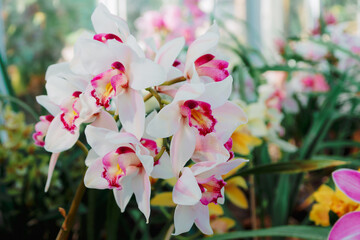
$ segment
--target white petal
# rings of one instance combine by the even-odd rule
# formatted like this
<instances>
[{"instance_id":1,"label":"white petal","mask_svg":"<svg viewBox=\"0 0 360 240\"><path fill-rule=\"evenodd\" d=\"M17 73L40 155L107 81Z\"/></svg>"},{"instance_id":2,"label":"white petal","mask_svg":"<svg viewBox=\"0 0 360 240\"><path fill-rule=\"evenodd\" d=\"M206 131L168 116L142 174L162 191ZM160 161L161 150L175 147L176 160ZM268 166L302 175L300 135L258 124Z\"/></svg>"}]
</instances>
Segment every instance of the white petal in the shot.
<instances>
[{"instance_id":1,"label":"white petal","mask_svg":"<svg viewBox=\"0 0 360 240\"><path fill-rule=\"evenodd\" d=\"M88 143L92 148L99 156L103 156L110 152L111 151L117 149L118 145L117 143L112 143L112 141L106 139L106 136L111 134L115 132L108 129L103 128L99 128L89 125L85 128L85 132L86 138Z\"/></svg>"},{"instance_id":2,"label":"white petal","mask_svg":"<svg viewBox=\"0 0 360 240\"><path fill-rule=\"evenodd\" d=\"M145 125L145 105L141 93L138 91L129 88L121 94L120 94L114 99L117 109L119 116L120 121L123 127L126 131L131 133L135 135L139 140L142 136L144 131Z\"/></svg>"},{"instance_id":3,"label":"white petal","mask_svg":"<svg viewBox=\"0 0 360 240\"><path fill-rule=\"evenodd\" d=\"M134 191L133 190L132 183L134 176L136 176L138 172L138 168L136 167L129 167L125 170L127 170L127 175L121 178L120 181L122 188L123 189L119 190L114 189L113 193L117 204L120 208L122 213L123 212L124 212L127 205L130 200L132 195Z\"/></svg>"},{"instance_id":4,"label":"white petal","mask_svg":"<svg viewBox=\"0 0 360 240\"><path fill-rule=\"evenodd\" d=\"M168 137L172 135L179 129L181 116L180 114L180 110L178 104L174 103L171 103L163 108L149 123L147 127L147 133L152 136L156 138L163 138Z\"/></svg>"},{"instance_id":5,"label":"white petal","mask_svg":"<svg viewBox=\"0 0 360 240\"><path fill-rule=\"evenodd\" d=\"M60 112L61 111L59 106L51 101L47 95L36 96L36 101L48 111L51 115L55 116L59 114Z\"/></svg>"},{"instance_id":6,"label":"white petal","mask_svg":"<svg viewBox=\"0 0 360 240\"><path fill-rule=\"evenodd\" d=\"M233 81L232 76L228 76L227 78L222 81L218 82L213 82L205 85L205 89L204 93L196 100L203 101L208 103L213 107L211 108L216 108L219 106L223 105L228 99L231 93L232 89L232 83Z\"/></svg>"},{"instance_id":7,"label":"white petal","mask_svg":"<svg viewBox=\"0 0 360 240\"><path fill-rule=\"evenodd\" d=\"M180 205L194 205L198 203L200 201L202 194L196 179L191 170L187 167L183 169L181 177L178 180L175 185L173 189L173 202Z\"/></svg>"},{"instance_id":8,"label":"white petal","mask_svg":"<svg viewBox=\"0 0 360 240\"><path fill-rule=\"evenodd\" d=\"M146 173L143 173L133 178L132 185L136 199L138 206L139 210L145 215L146 219L146 223L148 223L150 214L150 202L151 186L150 182L149 177Z\"/></svg>"},{"instance_id":9,"label":"white petal","mask_svg":"<svg viewBox=\"0 0 360 240\"><path fill-rule=\"evenodd\" d=\"M95 153L97 152L94 151L94 149L90 149L86 157L85 162L85 164L88 168L98 157L99 159L99 155Z\"/></svg>"},{"instance_id":10,"label":"white petal","mask_svg":"<svg viewBox=\"0 0 360 240\"><path fill-rule=\"evenodd\" d=\"M48 174L46 183L45 188L45 192L47 192L49 188L51 180L56 163L58 158L60 154L61 153L52 153L50 160L49 166L48 169Z\"/></svg>"},{"instance_id":11,"label":"white petal","mask_svg":"<svg viewBox=\"0 0 360 240\"><path fill-rule=\"evenodd\" d=\"M138 57L143 58L145 58L145 56L144 52L137 42L134 36L130 35L127 38L127 40L126 44L131 47L132 50L136 53Z\"/></svg>"},{"instance_id":12,"label":"white petal","mask_svg":"<svg viewBox=\"0 0 360 240\"><path fill-rule=\"evenodd\" d=\"M226 103L212 111L214 118L218 121L215 125L215 130L216 134L219 139L220 142L225 143L226 143L236 129L238 127L242 124L248 123L247 122L247 117L243 110L242 111L241 107L231 102L227 101Z\"/></svg>"},{"instance_id":13,"label":"white petal","mask_svg":"<svg viewBox=\"0 0 360 240\"><path fill-rule=\"evenodd\" d=\"M202 205L204 204L199 203L194 209L196 211L195 215L196 214L195 224L199 229L201 232L207 235L212 235L213 233L212 229L210 225L210 219L208 206Z\"/></svg>"},{"instance_id":14,"label":"white petal","mask_svg":"<svg viewBox=\"0 0 360 240\"><path fill-rule=\"evenodd\" d=\"M89 39L79 39L75 45L74 48L75 53L75 57L70 64L71 64L71 68L75 73L76 69L75 70L73 66L75 63L75 67L80 68L79 65L84 69L86 73L93 75L97 75L109 69L110 69L112 63L117 61L115 53L105 44L101 42L95 40Z\"/></svg>"},{"instance_id":15,"label":"white petal","mask_svg":"<svg viewBox=\"0 0 360 240\"><path fill-rule=\"evenodd\" d=\"M152 172L154 165L154 159L153 157L149 155L145 155L141 154L141 151L138 144L136 147L136 154L140 161L147 174L150 175L151 171ZM147 152L148 154L148 151Z\"/></svg>"},{"instance_id":16,"label":"white petal","mask_svg":"<svg viewBox=\"0 0 360 240\"><path fill-rule=\"evenodd\" d=\"M208 53L208 51L216 46L219 40L219 36L217 33L211 32L207 32L194 41L189 47L187 54L186 61L185 70L185 74L190 68L192 63L196 61L197 59L198 58L207 53Z\"/></svg>"},{"instance_id":17,"label":"white petal","mask_svg":"<svg viewBox=\"0 0 360 240\"><path fill-rule=\"evenodd\" d=\"M101 110L96 118L96 119L91 125L98 128L105 128L110 130L116 132L118 131L118 127L112 115L107 112L103 110Z\"/></svg>"},{"instance_id":18,"label":"white petal","mask_svg":"<svg viewBox=\"0 0 360 240\"><path fill-rule=\"evenodd\" d=\"M198 98L204 93L205 89L205 85L201 83L195 84L190 84L186 83L180 88L174 98L173 102L177 102L183 100L196 99Z\"/></svg>"},{"instance_id":19,"label":"white petal","mask_svg":"<svg viewBox=\"0 0 360 240\"><path fill-rule=\"evenodd\" d=\"M159 160L159 162L158 164L154 166L153 170L151 173L151 177L155 178L166 179L167 179L175 177L172 171L172 168L170 158L167 152L164 152L162 156Z\"/></svg>"},{"instance_id":20,"label":"white petal","mask_svg":"<svg viewBox=\"0 0 360 240\"><path fill-rule=\"evenodd\" d=\"M109 184L107 180L101 176L104 170L104 167L102 162L102 158L97 158L89 167L86 172L84 178L84 183L87 188L101 189L105 189L109 188Z\"/></svg>"},{"instance_id":21,"label":"white petal","mask_svg":"<svg viewBox=\"0 0 360 240\"><path fill-rule=\"evenodd\" d=\"M130 87L137 90L141 90L150 87L156 86L161 84L166 81L166 73L162 66L159 65L149 59L144 58L140 58L136 61L133 61L130 66L131 70L130 83Z\"/></svg>"},{"instance_id":22,"label":"white petal","mask_svg":"<svg viewBox=\"0 0 360 240\"><path fill-rule=\"evenodd\" d=\"M70 149L76 142L79 136L79 126L75 129L74 133L70 133L67 129L65 129L60 119L60 114L53 119L53 120L50 124L45 140L45 145L44 147L46 151L53 152L53 153L60 152Z\"/></svg>"},{"instance_id":23,"label":"white petal","mask_svg":"<svg viewBox=\"0 0 360 240\"><path fill-rule=\"evenodd\" d=\"M173 137L170 146L170 156L175 176L179 176L178 175L181 170L190 159L194 152L196 143L196 132L197 130L189 126L185 124L180 124L180 127Z\"/></svg>"},{"instance_id":24,"label":"white petal","mask_svg":"<svg viewBox=\"0 0 360 240\"><path fill-rule=\"evenodd\" d=\"M125 41L127 36L129 35L129 29L127 23L122 19L121 18L110 13L108 9L104 5L100 3L96 9L94 11L91 17L92 22L96 33L111 33L119 36L122 40L123 41Z\"/></svg>"},{"instance_id":25,"label":"white petal","mask_svg":"<svg viewBox=\"0 0 360 240\"><path fill-rule=\"evenodd\" d=\"M178 205L175 210L174 216L174 220L175 232L173 235L177 235L181 234L190 230L195 220L195 212L192 206L186 206Z\"/></svg>"},{"instance_id":26,"label":"white petal","mask_svg":"<svg viewBox=\"0 0 360 240\"><path fill-rule=\"evenodd\" d=\"M159 64L168 72L171 67L182 49L185 43L184 37L180 37L172 40L163 45L158 51L155 58L155 62Z\"/></svg>"}]
</instances>

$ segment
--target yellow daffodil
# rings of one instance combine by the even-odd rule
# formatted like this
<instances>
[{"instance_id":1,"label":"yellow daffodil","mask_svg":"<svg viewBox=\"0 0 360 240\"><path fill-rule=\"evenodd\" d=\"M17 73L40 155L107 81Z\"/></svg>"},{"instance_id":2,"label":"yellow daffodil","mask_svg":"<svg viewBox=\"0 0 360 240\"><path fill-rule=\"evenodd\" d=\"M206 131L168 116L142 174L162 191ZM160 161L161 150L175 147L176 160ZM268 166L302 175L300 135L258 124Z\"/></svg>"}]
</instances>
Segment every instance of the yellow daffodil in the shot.
<instances>
[{"instance_id":1,"label":"yellow daffodil","mask_svg":"<svg viewBox=\"0 0 360 240\"><path fill-rule=\"evenodd\" d=\"M329 215L329 211L334 212L339 218L347 213L360 210L360 204L355 202L349 198L342 192L338 189L334 190L326 185L321 185L317 191L313 193L313 197L316 202L312 207L310 214L310 220L314 221L316 225L326 226L330 226Z\"/></svg>"}]
</instances>

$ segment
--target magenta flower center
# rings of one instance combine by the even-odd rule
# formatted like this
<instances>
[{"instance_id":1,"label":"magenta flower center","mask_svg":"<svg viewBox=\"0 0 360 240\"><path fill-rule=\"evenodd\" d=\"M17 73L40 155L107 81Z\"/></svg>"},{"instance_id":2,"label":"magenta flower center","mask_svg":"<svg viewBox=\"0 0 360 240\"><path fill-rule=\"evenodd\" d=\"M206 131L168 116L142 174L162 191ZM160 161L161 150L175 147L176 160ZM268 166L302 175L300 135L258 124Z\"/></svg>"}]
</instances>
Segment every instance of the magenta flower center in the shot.
<instances>
[{"instance_id":1,"label":"magenta flower center","mask_svg":"<svg viewBox=\"0 0 360 240\"><path fill-rule=\"evenodd\" d=\"M197 128L200 134L204 136L211 132L215 131L214 130L215 125L217 121L216 120L213 116L212 114L211 105L205 102L192 100L186 100L181 107L181 112L182 116L188 119L189 126L191 126Z\"/></svg>"},{"instance_id":2,"label":"magenta flower center","mask_svg":"<svg viewBox=\"0 0 360 240\"><path fill-rule=\"evenodd\" d=\"M216 204L217 204L218 198L222 198L221 189L227 184L221 179L217 179L213 174L211 177L204 179L197 179L199 187L200 187L202 194L200 201L202 204L207 205L212 202Z\"/></svg>"}]
</instances>

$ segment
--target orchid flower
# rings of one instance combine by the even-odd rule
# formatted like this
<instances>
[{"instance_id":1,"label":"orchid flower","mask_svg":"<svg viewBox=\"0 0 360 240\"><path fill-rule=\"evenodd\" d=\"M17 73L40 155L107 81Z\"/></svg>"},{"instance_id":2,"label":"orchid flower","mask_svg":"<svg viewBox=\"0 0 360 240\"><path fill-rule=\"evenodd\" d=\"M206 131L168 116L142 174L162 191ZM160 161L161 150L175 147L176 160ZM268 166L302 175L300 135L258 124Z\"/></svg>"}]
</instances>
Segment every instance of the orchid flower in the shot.
<instances>
[{"instance_id":1,"label":"orchid flower","mask_svg":"<svg viewBox=\"0 0 360 240\"><path fill-rule=\"evenodd\" d=\"M336 222L331 231L329 235L329 240L360 239L360 230L359 226L360 222L360 211L354 212L348 213L342 217ZM333 179L337 187L342 191L350 198L356 202L360 203L360 172L355 170L347 169L341 169L333 172Z\"/></svg>"},{"instance_id":2,"label":"orchid flower","mask_svg":"<svg viewBox=\"0 0 360 240\"><path fill-rule=\"evenodd\" d=\"M78 75L71 72L68 64L61 64L50 66L46 74L46 84L47 96L41 96L37 97L37 101L47 109L52 115L54 117L49 126L46 135L44 147L47 151L57 153L64 151L72 147L79 137L79 127L82 122L91 122L95 120L95 116L99 114L100 110L95 104L90 95L89 86L89 75Z\"/></svg>"},{"instance_id":3,"label":"orchid flower","mask_svg":"<svg viewBox=\"0 0 360 240\"><path fill-rule=\"evenodd\" d=\"M229 75L227 68L229 64L225 61L217 58L215 52L214 52L219 40L218 26L215 23L206 33L195 40L189 47L187 52L184 72L184 76L192 82L196 82L200 81L205 83L222 81L228 77Z\"/></svg>"},{"instance_id":4,"label":"orchid flower","mask_svg":"<svg viewBox=\"0 0 360 240\"><path fill-rule=\"evenodd\" d=\"M151 187L149 177L153 169L154 160L150 152L133 134L125 132L118 132L114 129L99 128L91 126L87 126L85 132L88 142L92 148L86 160L88 167L84 178L85 186L89 188L102 189L113 189L115 200L123 213L132 195L135 194L139 209L145 216L148 223L150 212L150 197ZM102 136L101 140L98 136Z\"/></svg>"},{"instance_id":5,"label":"orchid flower","mask_svg":"<svg viewBox=\"0 0 360 240\"><path fill-rule=\"evenodd\" d=\"M175 185L173 192L173 199L174 203L178 204L175 210L174 220L175 230L174 236L189 231L195 221L195 224L204 234L209 235L213 234L210 224L208 204L211 203L220 204L224 203L224 187L226 184L221 176L227 173L245 161L244 159L236 159L223 163L209 162L201 162L194 165L190 168L186 167L182 170L182 174Z\"/></svg>"},{"instance_id":6,"label":"orchid flower","mask_svg":"<svg viewBox=\"0 0 360 240\"><path fill-rule=\"evenodd\" d=\"M125 130L135 135L136 137L141 138L144 130L145 114L145 107L140 90L160 84L166 80L164 67L150 60L140 56L128 45L112 41L108 41L106 44L97 41L84 39L81 47L85 49L80 57L81 66L91 73L94 77L91 81L92 90L91 94L96 101L96 105L110 110L110 100L113 99L121 122Z\"/></svg>"},{"instance_id":7,"label":"orchid flower","mask_svg":"<svg viewBox=\"0 0 360 240\"><path fill-rule=\"evenodd\" d=\"M223 136L225 140L223 144L229 139L233 131L241 124L247 121L245 114L240 107L227 101L231 91L232 83L232 78L228 77L227 79L221 82L217 82L206 84L185 84L179 89L175 97L171 103L163 108L154 118L149 124L147 131L149 135L159 138L164 138L174 135L170 145L170 156L174 174L177 175L194 153L196 145L196 140L198 135L205 136L213 132L217 132L226 129L229 131L223 131Z\"/></svg>"}]
</instances>

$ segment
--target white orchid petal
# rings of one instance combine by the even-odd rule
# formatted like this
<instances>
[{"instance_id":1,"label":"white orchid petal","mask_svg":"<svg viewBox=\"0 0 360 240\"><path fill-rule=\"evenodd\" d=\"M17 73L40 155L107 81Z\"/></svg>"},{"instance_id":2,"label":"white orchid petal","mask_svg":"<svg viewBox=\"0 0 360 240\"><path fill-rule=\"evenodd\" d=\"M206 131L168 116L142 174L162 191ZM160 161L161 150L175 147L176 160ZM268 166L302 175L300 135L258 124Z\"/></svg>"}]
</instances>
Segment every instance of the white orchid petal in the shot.
<instances>
[{"instance_id":1,"label":"white orchid petal","mask_svg":"<svg viewBox=\"0 0 360 240\"><path fill-rule=\"evenodd\" d=\"M171 67L182 49L185 43L185 38L181 37L172 40L163 45L158 51L157 53L154 61L160 65L168 72Z\"/></svg>"},{"instance_id":2,"label":"white orchid petal","mask_svg":"<svg viewBox=\"0 0 360 240\"><path fill-rule=\"evenodd\" d=\"M172 235L177 235L181 234L190 230L195 220L195 212L192 206L185 206L179 205L175 208L174 219L175 233Z\"/></svg>"},{"instance_id":3,"label":"white orchid petal","mask_svg":"<svg viewBox=\"0 0 360 240\"><path fill-rule=\"evenodd\" d=\"M172 139L170 146L170 156L173 168L173 173L177 176L181 170L190 159L194 152L196 143L196 132L197 130L187 125L183 124L181 124L179 129L175 134Z\"/></svg>"},{"instance_id":4,"label":"white orchid petal","mask_svg":"<svg viewBox=\"0 0 360 240\"><path fill-rule=\"evenodd\" d=\"M50 186L50 184L53 173L57 160L60 154L61 153L52 153L49 164L48 170L48 174L46 183L45 188L45 192L47 192Z\"/></svg>"},{"instance_id":5,"label":"white orchid petal","mask_svg":"<svg viewBox=\"0 0 360 240\"><path fill-rule=\"evenodd\" d=\"M119 114L119 118L121 123L126 131L131 133L135 135L139 140L142 136L144 131L145 125L145 105L142 96L140 92L129 88L121 94L120 94L114 99L117 110Z\"/></svg>"},{"instance_id":6,"label":"white orchid petal","mask_svg":"<svg viewBox=\"0 0 360 240\"><path fill-rule=\"evenodd\" d=\"M208 206L202 205L204 204L199 203L194 209L196 211L195 215L196 214L195 224L203 234L210 235L214 234L210 225L210 218Z\"/></svg>"},{"instance_id":7,"label":"white orchid petal","mask_svg":"<svg viewBox=\"0 0 360 240\"><path fill-rule=\"evenodd\" d=\"M132 185L136 199L138 206L139 210L144 214L146 219L146 223L148 223L150 214L150 202L151 186L150 182L149 177L146 173L143 173L133 178Z\"/></svg>"},{"instance_id":8,"label":"white orchid petal","mask_svg":"<svg viewBox=\"0 0 360 240\"><path fill-rule=\"evenodd\" d=\"M131 76L130 87L137 90L141 90L150 87L156 86L161 84L166 81L166 73L164 69L158 64L157 64L149 59L143 58L141 58L136 61L133 61L130 66L131 68Z\"/></svg>"},{"instance_id":9,"label":"white orchid petal","mask_svg":"<svg viewBox=\"0 0 360 240\"><path fill-rule=\"evenodd\" d=\"M60 107L56 104L51 101L47 95L36 96L36 101L47 110L50 114L54 116L58 115L61 111Z\"/></svg>"},{"instance_id":10,"label":"white orchid petal","mask_svg":"<svg viewBox=\"0 0 360 240\"><path fill-rule=\"evenodd\" d=\"M44 147L47 151L56 153L57 152L61 152L70 149L76 142L79 137L79 127L76 127L75 131L72 133L65 129L60 119L60 114L54 118L50 124L45 140L45 145Z\"/></svg>"},{"instance_id":11,"label":"white orchid petal","mask_svg":"<svg viewBox=\"0 0 360 240\"><path fill-rule=\"evenodd\" d=\"M174 188L173 189L173 202L180 205L193 205L197 204L200 200L202 195L200 188L194 175L191 170L187 167L183 169L181 177L180 177L176 183Z\"/></svg>"},{"instance_id":12,"label":"white orchid petal","mask_svg":"<svg viewBox=\"0 0 360 240\"><path fill-rule=\"evenodd\" d=\"M101 189L105 189L109 188L109 184L107 180L101 176L104 170L104 167L102 162L102 158L98 158L94 160L87 170L84 177L84 183L87 188Z\"/></svg>"},{"instance_id":13,"label":"white orchid petal","mask_svg":"<svg viewBox=\"0 0 360 240\"><path fill-rule=\"evenodd\" d=\"M226 143L236 129L238 127L242 124L248 123L247 122L247 117L244 111L237 105L231 102L227 101L226 103L219 107L212 110L213 115L217 121L215 128L216 135L223 144Z\"/></svg>"},{"instance_id":14,"label":"white orchid petal","mask_svg":"<svg viewBox=\"0 0 360 240\"><path fill-rule=\"evenodd\" d=\"M158 114L154 116L152 120L149 123L146 130L149 135L154 137L157 138L163 138L168 137L172 135L179 129L181 116L179 106L175 103L171 103L163 108Z\"/></svg>"}]
</instances>

